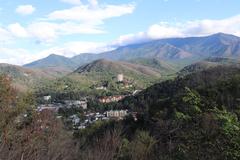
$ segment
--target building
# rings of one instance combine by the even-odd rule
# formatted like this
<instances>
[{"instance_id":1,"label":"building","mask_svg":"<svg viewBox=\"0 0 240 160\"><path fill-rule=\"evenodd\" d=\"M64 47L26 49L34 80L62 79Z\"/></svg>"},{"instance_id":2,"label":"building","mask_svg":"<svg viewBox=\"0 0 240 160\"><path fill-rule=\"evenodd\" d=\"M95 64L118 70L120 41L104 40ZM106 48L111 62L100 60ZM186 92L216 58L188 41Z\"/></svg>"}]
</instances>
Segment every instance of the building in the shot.
<instances>
[{"instance_id":1,"label":"building","mask_svg":"<svg viewBox=\"0 0 240 160\"><path fill-rule=\"evenodd\" d=\"M76 125L80 124L80 119L77 115L73 115L68 118L72 121L73 126L74 125Z\"/></svg>"},{"instance_id":2,"label":"building","mask_svg":"<svg viewBox=\"0 0 240 160\"><path fill-rule=\"evenodd\" d=\"M116 118L121 119L127 115L127 113L128 115L127 110L114 110L116 111L110 110L112 111L107 111L107 117L112 118Z\"/></svg>"},{"instance_id":3,"label":"building","mask_svg":"<svg viewBox=\"0 0 240 160\"><path fill-rule=\"evenodd\" d=\"M96 86L96 90L107 90L107 87L101 86L97 87Z\"/></svg>"},{"instance_id":4,"label":"building","mask_svg":"<svg viewBox=\"0 0 240 160\"><path fill-rule=\"evenodd\" d=\"M131 94L134 96L141 92L141 90L136 90Z\"/></svg>"},{"instance_id":5,"label":"building","mask_svg":"<svg viewBox=\"0 0 240 160\"><path fill-rule=\"evenodd\" d=\"M40 105L42 106L37 107L37 111L40 112L47 110L49 111L58 112L59 108L60 107L50 106L46 106Z\"/></svg>"},{"instance_id":6,"label":"building","mask_svg":"<svg viewBox=\"0 0 240 160\"><path fill-rule=\"evenodd\" d=\"M122 74L118 74L117 77L117 81L119 82L123 82L124 78L124 75Z\"/></svg>"},{"instance_id":7,"label":"building","mask_svg":"<svg viewBox=\"0 0 240 160\"><path fill-rule=\"evenodd\" d=\"M51 96L49 94L48 96L44 96L43 98L46 102L47 101L51 100Z\"/></svg>"},{"instance_id":8,"label":"building","mask_svg":"<svg viewBox=\"0 0 240 160\"><path fill-rule=\"evenodd\" d=\"M119 95L115 96L108 96L99 98L99 102L102 103L106 103L117 102L125 98L127 96L123 95Z\"/></svg>"},{"instance_id":9,"label":"building","mask_svg":"<svg viewBox=\"0 0 240 160\"><path fill-rule=\"evenodd\" d=\"M85 100L67 100L63 102L70 107L75 107L80 108L87 109L87 101Z\"/></svg>"}]
</instances>

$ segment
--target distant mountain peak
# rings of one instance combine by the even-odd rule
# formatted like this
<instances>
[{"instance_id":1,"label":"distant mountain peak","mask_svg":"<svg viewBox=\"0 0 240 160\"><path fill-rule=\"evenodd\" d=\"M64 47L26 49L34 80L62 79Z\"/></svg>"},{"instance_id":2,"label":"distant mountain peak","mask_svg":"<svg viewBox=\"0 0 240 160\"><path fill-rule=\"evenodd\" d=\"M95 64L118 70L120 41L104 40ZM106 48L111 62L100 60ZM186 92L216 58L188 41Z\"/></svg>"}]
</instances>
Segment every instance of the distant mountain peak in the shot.
<instances>
[{"instance_id":1,"label":"distant mountain peak","mask_svg":"<svg viewBox=\"0 0 240 160\"><path fill-rule=\"evenodd\" d=\"M62 57L67 58L65 56L56 54L54 53L51 54L45 58L57 58Z\"/></svg>"},{"instance_id":2,"label":"distant mountain peak","mask_svg":"<svg viewBox=\"0 0 240 160\"><path fill-rule=\"evenodd\" d=\"M32 68L40 68L57 67L74 68L76 67L76 64L70 59L64 56L59 55L55 54L50 54L50 55L44 58L37 61L33 62L29 64L24 65L25 67Z\"/></svg>"},{"instance_id":3,"label":"distant mountain peak","mask_svg":"<svg viewBox=\"0 0 240 160\"><path fill-rule=\"evenodd\" d=\"M218 38L223 40L234 41L240 41L240 37L235 36L235 35L223 33L221 32L214 34L207 37L209 37Z\"/></svg>"},{"instance_id":4,"label":"distant mountain peak","mask_svg":"<svg viewBox=\"0 0 240 160\"><path fill-rule=\"evenodd\" d=\"M219 33L216 33L212 35L209 36L232 36L237 37L234 35L221 32L217 32Z\"/></svg>"},{"instance_id":5,"label":"distant mountain peak","mask_svg":"<svg viewBox=\"0 0 240 160\"><path fill-rule=\"evenodd\" d=\"M43 59L24 66L32 68L38 68L51 66L58 67L58 66L70 68L75 69L80 66L92 62L106 64L109 60L118 61L128 61L133 59L142 58L155 58L165 60L178 60L192 58L198 58L203 59L207 57L215 56L220 57L240 57L240 37L229 34L221 33L222 32L211 35L202 37L171 38L163 39L146 42L139 44L134 44L120 47L115 50L110 51L97 54L82 54L69 58L59 55L54 53ZM98 59L102 60L94 61Z\"/></svg>"},{"instance_id":6,"label":"distant mountain peak","mask_svg":"<svg viewBox=\"0 0 240 160\"><path fill-rule=\"evenodd\" d=\"M227 34L222 32L217 32L219 33L216 33L212 35L209 36L222 36L229 35L231 34Z\"/></svg>"},{"instance_id":7,"label":"distant mountain peak","mask_svg":"<svg viewBox=\"0 0 240 160\"><path fill-rule=\"evenodd\" d=\"M52 53L47 57L56 56L60 56L56 54L54 54L56 53Z\"/></svg>"}]
</instances>

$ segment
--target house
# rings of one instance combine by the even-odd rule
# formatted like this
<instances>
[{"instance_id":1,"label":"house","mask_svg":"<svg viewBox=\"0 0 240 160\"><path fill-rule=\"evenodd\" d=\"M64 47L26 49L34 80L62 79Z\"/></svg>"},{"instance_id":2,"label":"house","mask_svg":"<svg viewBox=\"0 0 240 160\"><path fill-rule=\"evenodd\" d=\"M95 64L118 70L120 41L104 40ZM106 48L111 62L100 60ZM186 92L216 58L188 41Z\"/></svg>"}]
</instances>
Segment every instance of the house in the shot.
<instances>
[{"instance_id":1,"label":"house","mask_svg":"<svg viewBox=\"0 0 240 160\"><path fill-rule=\"evenodd\" d=\"M127 110L114 110L116 111L110 110L112 111L107 111L107 117L112 118L116 118L121 119L127 115L127 113L128 115Z\"/></svg>"},{"instance_id":2,"label":"house","mask_svg":"<svg viewBox=\"0 0 240 160\"><path fill-rule=\"evenodd\" d=\"M87 127L85 125L82 125L78 126L78 129L85 129Z\"/></svg>"},{"instance_id":3,"label":"house","mask_svg":"<svg viewBox=\"0 0 240 160\"><path fill-rule=\"evenodd\" d=\"M51 100L51 96L49 94L48 96L44 96L43 98L46 102L47 101Z\"/></svg>"}]
</instances>

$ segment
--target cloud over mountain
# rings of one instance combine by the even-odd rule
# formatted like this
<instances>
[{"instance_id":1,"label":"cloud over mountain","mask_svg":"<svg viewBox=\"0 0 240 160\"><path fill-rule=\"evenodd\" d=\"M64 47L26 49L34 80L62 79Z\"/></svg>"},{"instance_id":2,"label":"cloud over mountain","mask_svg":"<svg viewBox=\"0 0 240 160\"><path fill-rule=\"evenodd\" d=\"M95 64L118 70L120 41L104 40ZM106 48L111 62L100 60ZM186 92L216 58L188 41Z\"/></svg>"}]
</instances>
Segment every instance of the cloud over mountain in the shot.
<instances>
[{"instance_id":1,"label":"cloud over mountain","mask_svg":"<svg viewBox=\"0 0 240 160\"><path fill-rule=\"evenodd\" d=\"M161 22L157 24L154 24L149 27L147 31L140 32L138 33L125 35L121 36L115 41L114 42L115 45L121 45L119 46L135 43L151 40L165 38L179 37L200 36L204 36L220 32L237 35L238 36L240 36L240 15L235 16L223 19L216 20L212 19L194 20L195 21L179 22L175 23Z\"/></svg>"}]
</instances>

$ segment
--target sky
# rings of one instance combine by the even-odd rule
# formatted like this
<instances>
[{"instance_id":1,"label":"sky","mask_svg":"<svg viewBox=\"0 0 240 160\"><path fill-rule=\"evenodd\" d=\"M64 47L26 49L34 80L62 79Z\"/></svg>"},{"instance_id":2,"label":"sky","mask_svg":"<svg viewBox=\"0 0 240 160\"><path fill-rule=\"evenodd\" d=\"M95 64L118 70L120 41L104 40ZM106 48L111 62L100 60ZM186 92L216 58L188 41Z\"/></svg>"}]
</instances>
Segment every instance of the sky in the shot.
<instances>
[{"instance_id":1,"label":"sky","mask_svg":"<svg viewBox=\"0 0 240 160\"><path fill-rule=\"evenodd\" d=\"M237 35L235 36L240 36L240 12L239 8L240 4L240 0L0 0L0 63L6 63L22 65L47 56L54 53L55 54L71 57L83 53L98 53L115 49L118 47L163 38L198 36L205 36L220 32Z\"/></svg>"}]
</instances>

